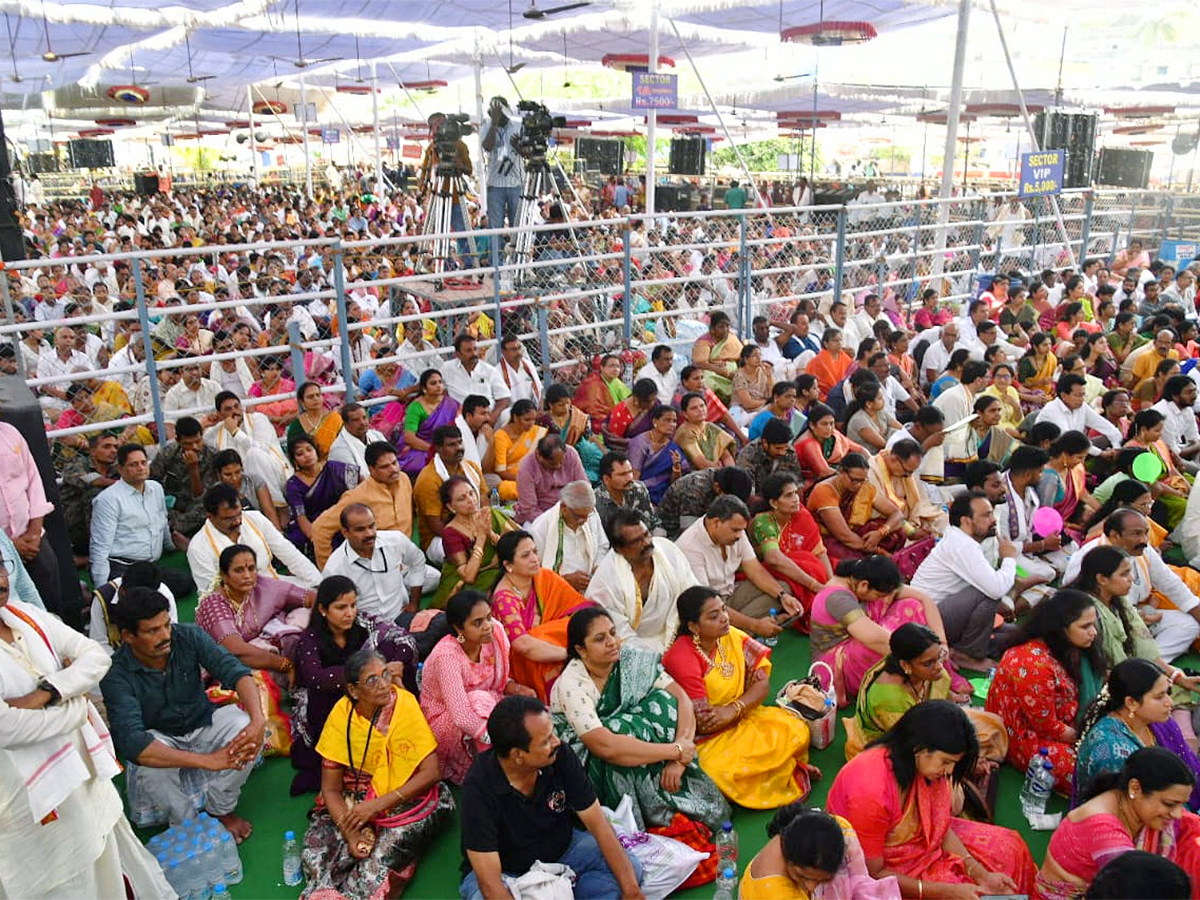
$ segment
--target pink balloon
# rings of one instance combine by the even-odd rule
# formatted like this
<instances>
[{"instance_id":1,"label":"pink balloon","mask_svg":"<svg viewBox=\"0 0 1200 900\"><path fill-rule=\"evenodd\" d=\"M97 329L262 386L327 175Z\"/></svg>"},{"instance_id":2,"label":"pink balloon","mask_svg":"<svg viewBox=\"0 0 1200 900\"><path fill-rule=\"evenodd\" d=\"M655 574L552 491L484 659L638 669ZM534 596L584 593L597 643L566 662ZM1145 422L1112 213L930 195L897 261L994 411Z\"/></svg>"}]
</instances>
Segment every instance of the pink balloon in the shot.
<instances>
[{"instance_id":1,"label":"pink balloon","mask_svg":"<svg viewBox=\"0 0 1200 900\"><path fill-rule=\"evenodd\" d=\"M1064 522L1060 513L1052 507L1043 506L1038 508L1034 513L1031 520L1032 530L1041 538L1061 532Z\"/></svg>"}]
</instances>

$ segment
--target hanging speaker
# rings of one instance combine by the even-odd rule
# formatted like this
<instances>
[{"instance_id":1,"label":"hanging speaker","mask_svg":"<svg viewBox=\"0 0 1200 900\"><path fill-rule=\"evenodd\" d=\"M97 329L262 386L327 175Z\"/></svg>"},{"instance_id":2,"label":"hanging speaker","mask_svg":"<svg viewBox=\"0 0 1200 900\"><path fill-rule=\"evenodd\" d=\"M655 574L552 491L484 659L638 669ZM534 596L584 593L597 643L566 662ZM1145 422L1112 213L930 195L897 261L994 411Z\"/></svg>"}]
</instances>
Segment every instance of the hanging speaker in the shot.
<instances>
[{"instance_id":1,"label":"hanging speaker","mask_svg":"<svg viewBox=\"0 0 1200 900\"><path fill-rule=\"evenodd\" d=\"M247 142L250 136L246 134L238 134L235 138L236 143L243 144Z\"/></svg>"},{"instance_id":2,"label":"hanging speaker","mask_svg":"<svg viewBox=\"0 0 1200 900\"><path fill-rule=\"evenodd\" d=\"M1200 135L1194 134L1184 134L1182 133L1175 136L1172 142L1172 152L1177 155L1182 155L1193 152L1195 150L1200 139Z\"/></svg>"},{"instance_id":3,"label":"hanging speaker","mask_svg":"<svg viewBox=\"0 0 1200 900\"><path fill-rule=\"evenodd\" d=\"M669 161L669 172L673 174L696 175L703 175L705 171L705 160L706 142L704 138L676 138L671 141L671 145Z\"/></svg>"},{"instance_id":4,"label":"hanging speaker","mask_svg":"<svg viewBox=\"0 0 1200 900\"><path fill-rule=\"evenodd\" d=\"M1153 152L1114 148L1106 148L1101 150L1097 167L1096 184L1139 189L1148 188L1153 156Z\"/></svg>"}]
</instances>

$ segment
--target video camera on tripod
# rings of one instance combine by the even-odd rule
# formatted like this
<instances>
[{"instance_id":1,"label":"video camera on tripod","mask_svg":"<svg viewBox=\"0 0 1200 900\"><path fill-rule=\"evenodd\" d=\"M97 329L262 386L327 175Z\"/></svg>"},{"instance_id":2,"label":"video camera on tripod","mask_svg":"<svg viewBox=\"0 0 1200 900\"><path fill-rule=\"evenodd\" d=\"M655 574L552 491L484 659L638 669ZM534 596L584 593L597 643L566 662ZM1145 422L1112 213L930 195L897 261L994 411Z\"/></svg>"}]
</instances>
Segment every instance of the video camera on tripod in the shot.
<instances>
[{"instance_id":1,"label":"video camera on tripod","mask_svg":"<svg viewBox=\"0 0 1200 900\"><path fill-rule=\"evenodd\" d=\"M435 128L432 139L439 162L439 174L464 174L454 162L457 158L457 146L464 136L474 133L474 127L470 124L468 115L464 113L445 114Z\"/></svg>"},{"instance_id":2,"label":"video camera on tripod","mask_svg":"<svg viewBox=\"0 0 1200 900\"><path fill-rule=\"evenodd\" d=\"M528 160L537 160L544 159L548 148L548 143L553 129L566 127L566 117L551 115L549 109L543 104L533 101L522 100L518 104L518 108L523 114L517 148L522 157Z\"/></svg>"}]
</instances>

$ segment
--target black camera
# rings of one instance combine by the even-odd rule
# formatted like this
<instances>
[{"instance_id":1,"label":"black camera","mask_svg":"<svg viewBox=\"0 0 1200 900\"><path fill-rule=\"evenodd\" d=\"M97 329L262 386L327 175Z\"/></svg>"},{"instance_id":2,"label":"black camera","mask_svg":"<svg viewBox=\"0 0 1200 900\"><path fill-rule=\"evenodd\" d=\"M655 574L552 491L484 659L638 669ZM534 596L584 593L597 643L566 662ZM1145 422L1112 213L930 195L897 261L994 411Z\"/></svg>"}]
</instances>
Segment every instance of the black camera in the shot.
<instances>
[{"instance_id":1,"label":"black camera","mask_svg":"<svg viewBox=\"0 0 1200 900\"><path fill-rule=\"evenodd\" d=\"M545 105L534 101L519 101L518 108L523 114L517 148L519 153L528 160L535 160L544 158L553 129L566 127L566 118L561 116L552 116Z\"/></svg>"},{"instance_id":2,"label":"black camera","mask_svg":"<svg viewBox=\"0 0 1200 900\"><path fill-rule=\"evenodd\" d=\"M468 115L464 113L446 114L436 127L433 136L433 141L439 162L439 174L446 174L450 169L454 170L453 174L463 174L455 163L457 156L457 145L463 137L474 132L474 127L470 124Z\"/></svg>"}]
</instances>

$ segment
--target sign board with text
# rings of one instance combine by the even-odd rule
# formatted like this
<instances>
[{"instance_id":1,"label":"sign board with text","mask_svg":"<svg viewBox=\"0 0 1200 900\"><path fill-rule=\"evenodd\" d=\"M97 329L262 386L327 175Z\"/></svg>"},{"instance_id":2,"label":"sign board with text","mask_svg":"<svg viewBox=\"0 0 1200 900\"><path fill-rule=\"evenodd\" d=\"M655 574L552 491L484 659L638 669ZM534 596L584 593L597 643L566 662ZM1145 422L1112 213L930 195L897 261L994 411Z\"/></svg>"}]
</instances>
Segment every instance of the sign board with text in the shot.
<instances>
[{"instance_id":1,"label":"sign board with text","mask_svg":"<svg viewBox=\"0 0 1200 900\"><path fill-rule=\"evenodd\" d=\"M1189 241L1174 239L1163 239L1157 257L1177 270L1195 260L1200 253L1200 245L1196 240Z\"/></svg>"},{"instance_id":2,"label":"sign board with text","mask_svg":"<svg viewBox=\"0 0 1200 900\"><path fill-rule=\"evenodd\" d=\"M632 107L636 109L659 110L676 109L678 104L678 75L663 73L651 73L643 71L632 71Z\"/></svg>"},{"instance_id":3,"label":"sign board with text","mask_svg":"<svg viewBox=\"0 0 1200 900\"><path fill-rule=\"evenodd\" d=\"M336 144L340 142L340 131L336 128L323 128L321 133L322 143L327 144Z\"/></svg>"},{"instance_id":4,"label":"sign board with text","mask_svg":"<svg viewBox=\"0 0 1200 900\"><path fill-rule=\"evenodd\" d=\"M1055 195L1062 192L1066 159L1066 151L1062 149L1050 149L1042 151L1023 153L1021 159L1019 197L1025 197Z\"/></svg>"}]
</instances>

